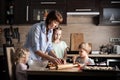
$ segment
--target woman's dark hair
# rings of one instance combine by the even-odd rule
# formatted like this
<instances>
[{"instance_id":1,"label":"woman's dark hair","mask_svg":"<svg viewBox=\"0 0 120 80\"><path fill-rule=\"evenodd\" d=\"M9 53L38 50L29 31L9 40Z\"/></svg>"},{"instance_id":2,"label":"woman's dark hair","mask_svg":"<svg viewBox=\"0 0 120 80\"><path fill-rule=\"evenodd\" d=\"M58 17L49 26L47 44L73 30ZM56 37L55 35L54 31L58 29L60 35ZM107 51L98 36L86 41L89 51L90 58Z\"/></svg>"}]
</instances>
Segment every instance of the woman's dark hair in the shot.
<instances>
[{"instance_id":1,"label":"woman's dark hair","mask_svg":"<svg viewBox=\"0 0 120 80\"><path fill-rule=\"evenodd\" d=\"M51 23L51 22L55 20L59 22L60 24L63 20L63 18L60 12L56 10L52 10L54 11L49 12L48 16L47 14L46 23L47 25Z\"/></svg>"}]
</instances>

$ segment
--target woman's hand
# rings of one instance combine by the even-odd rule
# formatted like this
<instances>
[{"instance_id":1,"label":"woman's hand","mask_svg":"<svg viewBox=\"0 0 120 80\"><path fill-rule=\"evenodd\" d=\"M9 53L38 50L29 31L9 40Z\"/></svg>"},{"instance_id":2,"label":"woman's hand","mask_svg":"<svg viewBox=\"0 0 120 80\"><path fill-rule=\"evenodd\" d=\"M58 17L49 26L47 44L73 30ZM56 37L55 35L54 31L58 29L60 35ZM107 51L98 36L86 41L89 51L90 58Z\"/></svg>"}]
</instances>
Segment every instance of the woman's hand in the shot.
<instances>
[{"instance_id":1,"label":"woman's hand","mask_svg":"<svg viewBox=\"0 0 120 80\"><path fill-rule=\"evenodd\" d=\"M57 58L52 58L51 61L52 63L57 65L60 64L64 64L64 63L63 59Z\"/></svg>"}]
</instances>

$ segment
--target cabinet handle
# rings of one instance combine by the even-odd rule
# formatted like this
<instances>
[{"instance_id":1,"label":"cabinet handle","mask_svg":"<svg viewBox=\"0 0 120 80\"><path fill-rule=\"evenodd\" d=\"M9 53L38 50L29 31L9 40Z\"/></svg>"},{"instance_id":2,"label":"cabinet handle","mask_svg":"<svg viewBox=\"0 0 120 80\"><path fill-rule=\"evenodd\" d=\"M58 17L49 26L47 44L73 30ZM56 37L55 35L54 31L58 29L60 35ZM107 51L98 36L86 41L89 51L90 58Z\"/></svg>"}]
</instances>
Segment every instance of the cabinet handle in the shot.
<instances>
[{"instance_id":1,"label":"cabinet handle","mask_svg":"<svg viewBox=\"0 0 120 80\"><path fill-rule=\"evenodd\" d=\"M111 4L115 4L120 3L120 1L111 1Z\"/></svg>"},{"instance_id":2,"label":"cabinet handle","mask_svg":"<svg viewBox=\"0 0 120 80\"><path fill-rule=\"evenodd\" d=\"M28 17L29 15L29 6L27 6L26 9L26 21L29 21Z\"/></svg>"},{"instance_id":3,"label":"cabinet handle","mask_svg":"<svg viewBox=\"0 0 120 80\"><path fill-rule=\"evenodd\" d=\"M75 9L75 11L91 11L91 9Z\"/></svg>"},{"instance_id":4,"label":"cabinet handle","mask_svg":"<svg viewBox=\"0 0 120 80\"><path fill-rule=\"evenodd\" d=\"M52 4L56 4L56 2L41 2L41 4L45 5Z\"/></svg>"},{"instance_id":5,"label":"cabinet handle","mask_svg":"<svg viewBox=\"0 0 120 80\"><path fill-rule=\"evenodd\" d=\"M120 23L120 21L111 21L111 23Z\"/></svg>"}]
</instances>

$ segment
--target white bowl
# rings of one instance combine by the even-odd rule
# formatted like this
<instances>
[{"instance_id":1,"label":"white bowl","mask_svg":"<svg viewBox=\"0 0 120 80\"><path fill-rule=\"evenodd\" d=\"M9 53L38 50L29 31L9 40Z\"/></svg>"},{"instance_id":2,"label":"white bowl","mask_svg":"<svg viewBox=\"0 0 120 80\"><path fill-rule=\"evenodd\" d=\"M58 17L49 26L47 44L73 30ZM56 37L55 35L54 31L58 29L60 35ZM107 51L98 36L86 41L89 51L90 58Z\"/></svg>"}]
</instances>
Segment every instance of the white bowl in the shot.
<instances>
[{"instance_id":1,"label":"white bowl","mask_svg":"<svg viewBox=\"0 0 120 80\"><path fill-rule=\"evenodd\" d=\"M46 67L48 64L48 60L44 60L40 61L36 60L31 60L29 63L29 68L32 69L33 69L46 68Z\"/></svg>"}]
</instances>

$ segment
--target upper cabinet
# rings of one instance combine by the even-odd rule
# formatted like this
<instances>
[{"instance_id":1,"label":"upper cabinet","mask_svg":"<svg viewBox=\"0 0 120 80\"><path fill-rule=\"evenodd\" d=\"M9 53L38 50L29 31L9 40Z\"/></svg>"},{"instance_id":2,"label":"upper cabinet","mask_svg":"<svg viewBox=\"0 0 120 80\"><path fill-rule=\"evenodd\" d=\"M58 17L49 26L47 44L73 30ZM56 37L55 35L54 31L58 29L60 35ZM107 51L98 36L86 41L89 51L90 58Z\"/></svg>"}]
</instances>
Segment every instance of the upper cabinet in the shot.
<instances>
[{"instance_id":1,"label":"upper cabinet","mask_svg":"<svg viewBox=\"0 0 120 80\"><path fill-rule=\"evenodd\" d=\"M0 24L5 24L5 10L6 12L5 7L6 9L5 5L6 7L5 3L6 5L5 1L6 2L5 0L0 0Z\"/></svg>"},{"instance_id":2,"label":"upper cabinet","mask_svg":"<svg viewBox=\"0 0 120 80\"><path fill-rule=\"evenodd\" d=\"M63 16L64 20L63 18L63 23L61 24L66 24L67 22L67 13L72 12L95 12L99 12L99 0L0 0L1 1L0 6L0 12L2 17L0 17L0 24L18 24L16 25L21 24L32 24L38 22L42 20L45 20L46 15L52 10L57 10L61 12ZM95 15L97 14L98 15L99 13L95 13L95 14ZM92 13L93 15L94 13Z\"/></svg>"},{"instance_id":3,"label":"upper cabinet","mask_svg":"<svg viewBox=\"0 0 120 80\"><path fill-rule=\"evenodd\" d=\"M120 25L120 0L0 0L0 24L33 24L40 21L45 20L47 14L52 10L57 10L61 12L63 16L63 23L61 24L67 24L67 14L70 15L70 14L75 15L73 14L84 15L99 15L99 24L102 25Z\"/></svg>"},{"instance_id":4,"label":"upper cabinet","mask_svg":"<svg viewBox=\"0 0 120 80\"><path fill-rule=\"evenodd\" d=\"M2 1L0 0L2 2L1 4L0 2L1 6L0 4L0 13L2 13L2 17L0 17L0 18L4 18L0 20L3 20L1 21L0 22L2 24L11 24L15 25L22 24L31 24L39 22L45 19L46 15L52 10L57 10L61 12L63 16L64 20L63 18L63 23L61 24L66 24L66 15L67 17L66 8L66 0L3 0ZM4 7L1 7L2 3L4 2L5 1L5 3ZM3 9L3 13L2 11Z\"/></svg>"},{"instance_id":5,"label":"upper cabinet","mask_svg":"<svg viewBox=\"0 0 120 80\"><path fill-rule=\"evenodd\" d=\"M76 12L74 13L79 12L86 12L88 13L91 12L89 13L93 12L98 12L99 10L99 0L67 0L67 11L68 13L72 12ZM99 13L97 13L97 14L98 14Z\"/></svg>"},{"instance_id":6,"label":"upper cabinet","mask_svg":"<svg viewBox=\"0 0 120 80\"><path fill-rule=\"evenodd\" d=\"M100 2L101 5L100 8L101 6L100 11L100 25L120 25L120 1L118 0L101 0L101 4Z\"/></svg>"},{"instance_id":7,"label":"upper cabinet","mask_svg":"<svg viewBox=\"0 0 120 80\"><path fill-rule=\"evenodd\" d=\"M3 24L11 25L14 24L25 23L26 11L26 0L0 0L1 1L0 5L1 3L0 7L2 8L0 9L1 15L0 19L1 17L0 21L2 21L0 23Z\"/></svg>"},{"instance_id":8,"label":"upper cabinet","mask_svg":"<svg viewBox=\"0 0 120 80\"><path fill-rule=\"evenodd\" d=\"M14 6L13 4L14 8L13 11L14 9L13 13L14 11L13 16L14 16L13 21L14 21L13 24L27 24L29 22L27 20L28 16L27 12L28 0L14 0Z\"/></svg>"},{"instance_id":9,"label":"upper cabinet","mask_svg":"<svg viewBox=\"0 0 120 80\"><path fill-rule=\"evenodd\" d=\"M31 23L40 22L38 21L45 20L47 14L52 10L56 10L60 11L63 16L63 23L61 24L66 24L67 13L66 12L66 0L30 0L28 7L28 21Z\"/></svg>"}]
</instances>

